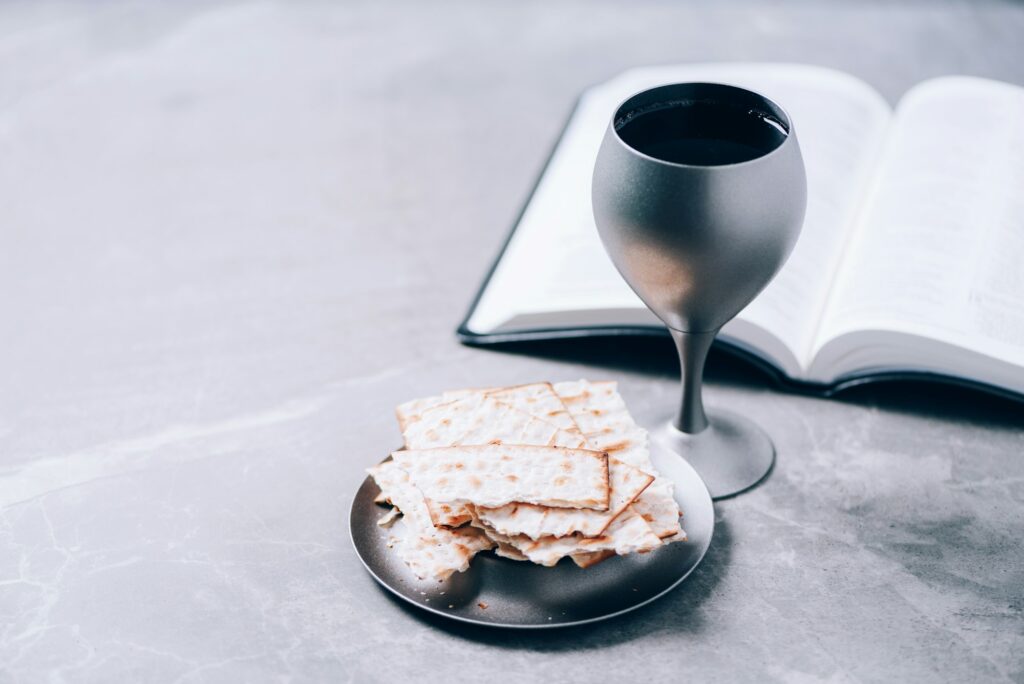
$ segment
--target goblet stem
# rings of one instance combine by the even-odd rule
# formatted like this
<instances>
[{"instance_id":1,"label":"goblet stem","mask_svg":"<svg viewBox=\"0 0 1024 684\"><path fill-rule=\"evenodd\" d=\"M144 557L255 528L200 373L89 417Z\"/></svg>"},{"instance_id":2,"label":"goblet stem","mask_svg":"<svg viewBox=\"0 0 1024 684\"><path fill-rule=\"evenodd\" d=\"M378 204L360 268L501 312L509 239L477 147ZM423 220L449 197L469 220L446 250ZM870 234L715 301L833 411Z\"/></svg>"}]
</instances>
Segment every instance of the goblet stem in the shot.
<instances>
[{"instance_id":1,"label":"goblet stem","mask_svg":"<svg viewBox=\"0 0 1024 684\"><path fill-rule=\"evenodd\" d=\"M651 433L652 439L685 459L702 476L713 499L730 497L747 490L761 481L770 471L775 459L774 447L769 437L751 421L733 412L722 409L713 409L709 418L705 413L702 401L702 379L706 357L717 331L704 333L686 333L670 329L679 354L682 379L682 398L677 414L671 419L663 418Z\"/></svg>"},{"instance_id":2,"label":"goblet stem","mask_svg":"<svg viewBox=\"0 0 1024 684\"><path fill-rule=\"evenodd\" d=\"M708 428L709 422L704 410L702 399L702 382L704 366L708 352L717 332L687 333L669 328L670 332L676 345L680 362L682 393L680 408L674 424L677 429L687 434L697 434Z\"/></svg>"}]
</instances>

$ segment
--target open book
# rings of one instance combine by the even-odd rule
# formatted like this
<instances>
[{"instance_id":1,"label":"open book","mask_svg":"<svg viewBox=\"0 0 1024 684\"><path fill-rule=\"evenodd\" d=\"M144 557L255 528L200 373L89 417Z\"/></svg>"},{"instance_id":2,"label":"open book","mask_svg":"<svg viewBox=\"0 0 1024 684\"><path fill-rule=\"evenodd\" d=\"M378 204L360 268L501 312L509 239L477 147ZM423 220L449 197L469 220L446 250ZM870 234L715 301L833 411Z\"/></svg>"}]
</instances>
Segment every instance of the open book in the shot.
<instances>
[{"instance_id":1,"label":"open book","mask_svg":"<svg viewBox=\"0 0 1024 684\"><path fill-rule=\"evenodd\" d=\"M789 111L804 154L808 178L808 207L802 234L788 262L772 283L721 332L719 340L752 354L798 385L827 389L893 374L936 374L1024 395L1024 88L976 78L948 77L925 81L907 92L894 110L870 86L846 74L817 67L785 64L709 64L637 69L584 92L521 217L458 333L469 344L585 335L664 332L664 327L620 278L600 243L591 212L590 187L594 162L605 129L617 105L635 92L666 82L713 81L742 85L771 97Z\"/></svg>"}]
</instances>

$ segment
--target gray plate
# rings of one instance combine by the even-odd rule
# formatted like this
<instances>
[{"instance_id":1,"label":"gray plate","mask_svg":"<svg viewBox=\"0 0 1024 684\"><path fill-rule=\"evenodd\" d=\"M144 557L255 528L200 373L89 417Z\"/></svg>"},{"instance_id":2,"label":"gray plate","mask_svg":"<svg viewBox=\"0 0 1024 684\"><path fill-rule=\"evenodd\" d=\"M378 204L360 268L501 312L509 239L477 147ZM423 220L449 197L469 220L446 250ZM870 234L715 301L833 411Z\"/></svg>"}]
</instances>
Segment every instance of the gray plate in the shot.
<instances>
[{"instance_id":1,"label":"gray plate","mask_svg":"<svg viewBox=\"0 0 1024 684\"><path fill-rule=\"evenodd\" d=\"M681 583L701 561L711 542L714 520L712 501L702 480L685 461L652 443L651 457L659 472L675 481L675 496L684 514L682 522L689 541L670 544L649 554L610 558L584 571L567 558L552 568L500 558L489 552L476 556L467 572L455 574L445 582L419 580L386 544L389 531L375 524L387 509L372 502L380 490L369 476L355 495L350 514L350 532L356 551L368 571L382 586L400 598L424 610L462 622L512 628L543 628L571 626L606 619L635 609L657 599Z\"/></svg>"}]
</instances>

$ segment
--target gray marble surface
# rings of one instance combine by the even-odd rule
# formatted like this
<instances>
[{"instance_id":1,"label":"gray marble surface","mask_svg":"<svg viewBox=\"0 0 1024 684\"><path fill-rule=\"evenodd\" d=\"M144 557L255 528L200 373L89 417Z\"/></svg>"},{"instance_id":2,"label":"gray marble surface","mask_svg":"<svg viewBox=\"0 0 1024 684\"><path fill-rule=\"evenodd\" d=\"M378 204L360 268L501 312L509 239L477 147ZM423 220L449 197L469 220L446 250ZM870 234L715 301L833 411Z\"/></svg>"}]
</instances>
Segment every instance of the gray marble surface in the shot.
<instances>
[{"instance_id":1,"label":"gray marble surface","mask_svg":"<svg viewBox=\"0 0 1024 684\"><path fill-rule=\"evenodd\" d=\"M450 387L585 377L617 379L638 414L674 401L676 368L666 344L555 345L516 353L459 347L452 333L580 88L632 65L700 60L793 60L841 68L869 81L891 101L920 79L964 72L1024 83L1024 6L1010 3L560 3L435 3L11 3L0 11L0 682L466 681L1024 681L1024 410L1020 405L957 389L903 384L857 390L831 401L778 393L756 372L721 354L710 359L708 401L743 411L770 428L781 453L772 479L752 493L717 505L717 534L707 560L684 586L649 608L603 625L539 635L461 628L421 616L387 598L359 566L346 531L347 506L364 470L399 440L390 410L398 401Z\"/></svg>"}]
</instances>

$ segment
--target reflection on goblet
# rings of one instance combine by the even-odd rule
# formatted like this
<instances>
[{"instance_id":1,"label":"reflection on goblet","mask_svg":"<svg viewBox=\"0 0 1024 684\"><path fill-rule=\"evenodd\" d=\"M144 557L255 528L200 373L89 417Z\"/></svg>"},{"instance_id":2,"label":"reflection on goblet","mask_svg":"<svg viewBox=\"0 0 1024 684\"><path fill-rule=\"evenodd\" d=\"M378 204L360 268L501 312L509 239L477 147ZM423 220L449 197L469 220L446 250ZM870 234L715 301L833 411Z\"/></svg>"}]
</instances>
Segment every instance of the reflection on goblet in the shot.
<instances>
[{"instance_id":1,"label":"reflection on goblet","mask_svg":"<svg viewBox=\"0 0 1024 684\"><path fill-rule=\"evenodd\" d=\"M778 105L762 95L734 86L705 83L663 85L632 96L618 108L607 130L597 160L593 180L593 210L600 237L616 268L644 303L666 324L678 348L682 377L682 402L676 415L652 431L652 436L688 460L703 478L714 498L731 496L752 487L769 473L776 453L769 437L750 420L726 410L704 411L701 394L704 360L717 332L769 283L789 256L798 237L806 206L806 178L800 150L790 118Z\"/></svg>"}]
</instances>

